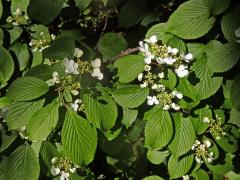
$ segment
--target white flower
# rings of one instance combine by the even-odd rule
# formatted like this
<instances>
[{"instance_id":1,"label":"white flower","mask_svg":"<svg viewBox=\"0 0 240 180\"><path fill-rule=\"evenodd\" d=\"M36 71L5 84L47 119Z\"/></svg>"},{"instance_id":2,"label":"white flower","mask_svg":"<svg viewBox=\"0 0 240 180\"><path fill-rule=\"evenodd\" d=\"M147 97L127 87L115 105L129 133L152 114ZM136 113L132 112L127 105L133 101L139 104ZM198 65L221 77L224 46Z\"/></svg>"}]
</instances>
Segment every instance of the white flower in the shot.
<instances>
[{"instance_id":1,"label":"white flower","mask_svg":"<svg viewBox=\"0 0 240 180\"><path fill-rule=\"evenodd\" d=\"M179 66L179 67L174 70L178 77L181 77L179 78L187 76L189 72L186 68L188 68L186 66L182 65Z\"/></svg>"},{"instance_id":2,"label":"white flower","mask_svg":"<svg viewBox=\"0 0 240 180\"><path fill-rule=\"evenodd\" d=\"M165 63L163 59L164 58L158 57L156 59L157 63L162 64L164 64Z\"/></svg>"},{"instance_id":3,"label":"white flower","mask_svg":"<svg viewBox=\"0 0 240 180\"><path fill-rule=\"evenodd\" d=\"M157 96L153 96L152 99L154 104L157 104L155 105L159 104L159 100L155 97Z\"/></svg>"},{"instance_id":4,"label":"white flower","mask_svg":"<svg viewBox=\"0 0 240 180\"><path fill-rule=\"evenodd\" d=\"M189 178L190 180L189 175L185 175L181 177L184 179L182 180L189 180Z\"/></svg>"},{"instance_id":5,"label":"white flower","mask_svg":"<svg viewBox=\"0 0 240 180\"><path fill-rule=\"evenodd\" d=\"M55 157L51 159L51 164L55 164L58 160L58 159L59 158Z\"/></svg>"},{"instance_id":6,"label":"white flower","mask_svg":"<svg viewBox=\"0 0 240 180\"><path fill-rule=\"evenodd\" d=\"M177 91L172 91L172 95L178 98L178 99L182 99L183 97L182 93L181 93Z\"/></svg>"},{"instance_id":7,"label":"white flower","mask_svg":"<svg viewBox=\"0 0 240 180\"><path fill-rule=\"evenodd\" d=\"M147 103L147 104L151 106L152 105L154 104L153 98L151 96L147 96L147 100L148 98Z\"/></svg>"},{"instance_id":8,"label":"white flower","mask_svg":"<svg viewBox=\"0 0 240 180\"><path fill-rule=\"evenodd\" d=\"M213 159L212 157L208 157L207 160L208 163L212 163Z\"/></svg>"},{"instance_id":9,"label":"white flower","mask_svg":"<svg viewBox=\"0 0 240 180\"><path fill-rule=\"evenodd\" d=\"M66 68L65 71L67 73L79 74L78 69L78 64L76 63L72 60L70 60L66 58L64 58L64 63Z\"/></svg>"},{"instance_id":10,"label":"white flower","mask_svg":"<svg viewBox=\"0 0 240 180\"><path fill-rule=\"evenodd\" d=\"M148 85L148 83L146 82L142 83L144 84L140 84L140 87L143 88L147 87Z\"/></svg>"},{"instance_id":11,"label":"white flower","mask_svg":"<svg viewBox=\"0 0 240 180\"><path fill-rule=\"evenodd\" d=\"M71 93L76 96L77 95L80 93L76 90L71 90Z\"/></svg>"},{"instance_id":12,"label":"white flower","mask_svg":"<svg viewBox=\"0 0 240 180\"><path fill-rule=\"evenodd\" d=\"M75 110L73 111L77 111L79 107L79 104L83 103L82 102L82 100L80 99L76 99L72 105L70 106Z\"/></svg>"},{"instance_id":13,"label":"white flower","mask_svg":"<svg viewBox=\"0 0 240 180\"><path fill-rule=\"evenodd\" d=\"M15 12L12 13L15 15L21 15L21 11L20 8L17 8Z\"/></svg>"},{"instance_id":14,"label":"white flower","mask_svg":"<svg viewBox=\"0 0 240 180\"><path fill-rule=\"evenodd\" d=\"M99 58L94 59L96 60L91 61L91 64L93 68L100 68L101 64L101 59Z\"/></svg>"},{"instance_id":15,"label":"white flower","mask_svg":"<svg viewBox=\"0 0 240 180\"><path fill-rule=\"evenodd\" d=\"M191 148L193 150L195 150L196 146L194 143Z\"/></svg>"},{"instance_id":16,"label":"white flower","mask_svg":"<svg viewBox=\"0 0 240 180\"><path fill-rule=\"evenodd\" d=\"M193 56L192 53L189 53L185 55L184 59L186 62L190 62L188 61L192 60Z\"/></svg>"},{"instance_id":17,"label":"white flower","mask_svg":"<svg viewBox=\"0 0 240 180\"><path fill-rule=\"evenodd\" d=\"M138 81L142 81L143 77L143 73L140 73L138 76Z\"/></svg>"},{"instance_id":18,"label":"white flower","mask_svg":"<svg viewBox=\"0 0 240 180\"><path fill-rule=\"evenodd\" d=\"M145 56L144 61L146 64L151 64L152 58L150 57L146 57Z\"/></svg>"},{"instance_id":19,"label":"white flower","mask_svg":"<svg viewBox=\"0 0 240 180\"><path fill-rule=\"evenodd\" d=\"M55 85L56 84L60 83L59 76L57 72L55 70L53 73L53 77L52 81Z\"/></svg>"},{"instance_id":20,"label":"white flower","mask_svg":"<svg viewBox=\"0 0 240 180\"><path fill-rule=\"evenodd\" d=\"M154 90L155 90L159 87L158 86L157 84L153 84L151 88Z\"/></svg>"},{"instance_id":21,"label":"white flower","mask_svg":"<svg viewBox=\"0 0 240 180\"><path fill-rule=\"evenodd\" d=\"M170 53L174 55L176 55L178 53L178 49L176 48L172 48L169 46L166 48L168 49L168 53Z\"/></svg>"},{"instance_id":22,"label":"white flower","mask_svg":"<svg viewBox=\"0 0 240 180\"><path fill-rule=\"evenodd\" d=\"M157 36L154 35L152 36L148 39L144 40L147 42L151 44L153 44L157 42L158 40L157 41Z\"/></svg>"},{"instance_id":23,"label":"white flower","mask_svg":"<svg viewBox=\"0 0 240 180\"><path fill-rule=\"evenodd\" d=\"M205 140L204 143L206 146L207 147L209 148L211 146L211 142L209 140Z\"/></svg>"},{"instance_id":24,"label":"white flower","mask_svg":"<svg viewBox=\"0 0 240 180\"><path fill-rule=\"evenodd\" d=\"M173 109L177 111L180 110L180 106L178 104L174 103L172 103L171 106Z\"/></svg>"},{"instance_id":25,"label":"white flower","mask_svg":"<svg viewBox=\"0 0 240 180\"><path fill-rule=\"evenodd\" d=\"M78 58L79 58L83 55L83 51L81 49L77 48L75 48L74 51L74 56Z\"/></svg>"},{"instance_id":26,"label":"white flower","mask_svg":"<svg viewBox=\"0 0 240 180\"><path fill-rule=\"evenodd\" d=\"M151 70L151 66L149 65L145 65L144 70L146 71L150 71Z\"/></svg>"},{"instance_id":27,"label":"white flower","mask_svg":"<svg viewBox=\"0 0 240 180\"><path fill-rule=\"evenodd\" d=\"M163 77L164 79L165 74L164 76L164 72L162 72L158 74L158 77L162 79Z\"/></svg>"},{"instance_id":28,"label":"white flower","mask_svg":"<svg viewBox=\"0 0 240 180\"><path fill-rule=\"evenodd\" d=\"M63 171L62 172L61 170L60 175L61 173L60 180L68 180L69 175L70 174Z\"/></svg>"},{"instance_id":29,"label":"white flower","mask_svg":"<svg viewBox=\"0 0 240 180\"><path fill-rule=\"evenodd\" d=\"M164 58L163 60L166 64L171 65L177 60L171 57L166 57L168 58Z\"/></svg>"},{"instance_id":30,"label":"white flower","mask_svg":"<svg viewBox=\"0 0 240 180\"><path fill-rule=\"evenodd\" d=\"M195 156L195 159L198 164L201 164L203 162L200 157Z\"/></svg>"},{"instance_id":31,"label":"white flower","mask_svg":"<svg viewBox=\"0 0 240 180\"><path fill-rule=\"evenodd\" d=\"M92 77L97 77L97 79L102 80L103 79L103 75L100 70L100 68L94 68L92 73L91 74Z\"/></svg>"},{"instance_id":32,"label":"white flower","mask_svg":"<svg viewBox=\"0 0 240 180\"><path fill-rule=\"evenodd\" d=\"M204 123L210 123L210 119L208 117L204 117L203 120Z\"/></svg>"},{"instance_id":33,"label":"white flower","mask_svg":"<svg viewBox=\"0 0 240 180\"><path fill-rule=\"evenodd\" d=\"M58 175L60 172L60 168L53 166L52 166L51 170L51 174L54 176Z\"/></svg>"},{"instance_id":34,"label":"white flower","mask_svg":"<svg viewBox=\"0 0 240 180\"><path fill-rule=\"evenodd\" d=\"M71 173L75 173L76 172L76 168L74 167L69 169Z\"/></svg>"},{"instance_id":35,"label":"white flower","mask_svg":"<svg viewBox=\"0 0 240 180\"><path fill-rule=\"evenodd\" d=\"M171 107L167 104L168 105L164 105L163 110L169 110L170 108Z\"/></svg>"},{"instance_id":36,"label":"white flower","mask_svg":"<svg viewBox=\"0 0 240 180\"><path fill-rule=\"evenodd\" d=\"M139 49L143 54L145 57L144 61L145 61L146 64L150 64L152 59L155 57L149 50L149 45L148 44L143 42L144 41L140 41L139 44L140 45Z\"/></svg>"},{"instance_id":37,"label":"white flower","mask_svg":"<svg viewBox=\"0 0 240 180\"><path fill-rule=\"evenodd\" d=\"M51 38L53 41L56 37L56 35L52 34L51 33Z\"/></svg>"}]
</instances>

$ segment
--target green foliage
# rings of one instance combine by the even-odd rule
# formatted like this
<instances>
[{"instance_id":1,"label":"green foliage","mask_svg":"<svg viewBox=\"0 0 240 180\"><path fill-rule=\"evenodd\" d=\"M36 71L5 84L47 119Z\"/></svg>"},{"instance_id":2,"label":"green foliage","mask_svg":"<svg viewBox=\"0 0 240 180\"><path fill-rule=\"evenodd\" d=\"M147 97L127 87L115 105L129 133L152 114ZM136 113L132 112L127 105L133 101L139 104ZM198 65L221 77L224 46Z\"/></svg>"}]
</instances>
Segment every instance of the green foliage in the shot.
<instances>
[{"instance_id":1,"label":"green foliage","mask_svg":"<svg viewBox=\"0 0 240 180\"><path fill-rule=\"evenodd\" d=\"M92 161L93 160L96 149L97 143L97 134L96 129L91 126L87 121L87 120L78 115L74 112L72 110L68 110L66 115L65 120L62 131L62 136L61 134L64 150L72 161L80 165L86 165Z\"/></svg>"}]
</instances>

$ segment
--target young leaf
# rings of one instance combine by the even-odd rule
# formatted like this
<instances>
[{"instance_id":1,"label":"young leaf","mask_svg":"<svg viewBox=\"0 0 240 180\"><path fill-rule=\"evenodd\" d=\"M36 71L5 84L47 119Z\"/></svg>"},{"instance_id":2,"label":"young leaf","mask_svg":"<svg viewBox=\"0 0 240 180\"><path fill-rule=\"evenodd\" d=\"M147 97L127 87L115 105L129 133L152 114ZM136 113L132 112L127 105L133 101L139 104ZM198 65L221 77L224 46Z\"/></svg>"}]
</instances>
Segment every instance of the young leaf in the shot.
<instances>
[{"instance_id":1,"label":"young leaf","mask_svg":"<svg viewBox=\"0 0 240 180\"><path fill-rule=\"evenodd\" d=\"M88 120L94 125L98 128L102 130L108 130L112 128L115 124L117 117L117 107L115 103L110 96L101 96L98 100L94 99L88 95L84 94L83 99L83 103L84 101L86 115Z\"/></svg>"},{"instance_id":2,"label":"young leaf","mask_svg":"<svg viewBox=\"0 0 240 180\"><path fill-rule=\"evenodd\" d=\"M125 56L119 59L115 62L114 67L118 68L118 74L117 74L119 77L119 81L123 83L127 83L134 80L142 71L143 73L144 68L146 64L145 64L143 56L139 55L127 55L129 56Z\"/></svg>"},{"instance_id":3,"label":"young leaf","mask_svg":"<svg viewBox=\"0 0 240 180\"><path fill-rule=\"evenodd\" d=\"M7 165L6 170L7 168L6 176L8 180L38 180L39 172L40 174L40 169L39 165L38 160L32 148L27 144L25 144L20 146L12 153L7 161Z\"/></svg>"},{"instance_id":4,"label":"young leaf","mask_svg":"<svg viewBox=\"0 0 240 180\"><path fill-rule=\"evenodd\" d=\"M159 151L155 150L151 151L153 150L148 150L147 155L148 160L153 164L155 164L155 165L163 163L163 161L171 154L167 151Z\"/></svg>"},{"instance_id":5,"label":"young leaf","mask_svg":"<svg viewBox=\"0 0 240 180\"><path fill-rule=\"evenodd\" d=\"M103 54L104 58L109 59L115 56L120 53L128 47L126 46L128 46L126 41L122 35L115 33L105 33L101 38L98 43L98 47L99 51Z\"/></svg>"},{"instance_id":6,"label":"young leaf","mask_svg":"<svg viewBox=\"0 0 240 180\"><path fill-rule=\"evenodd\" d=\"M49 1L43 0L30 0L29 8L28 13L29 11L29 16L33 19L39 21L44 24L48 24L54 20L59 14L61 11L63 5L63 1L61 0L53 0Z\"/></svg>"},{"instance_id":7,"label":"young leaf","mask_svg":"<svg viewBox=\"0 0 240 180\"><path fill-rule=\"evenodd\" d=\"M10 54L5 48L1 47L0 48L0 83L4 83L8 81L12 75L14 71L14 63L12 58Z\"/></svg>"},{"instance_id":8,"label":"young leaf","mask_svg":"<svg viewBox=\"0 0 240 180\"><path fill-rule=\"evenodd\" d=\"M146 147L152 150L156 149L160 149L165 146L169 143L172 137L173 133L173 127L171 118L168 111L164 111L160 106L155 106L152 110L151 109L145 117L147 121L148 119L145 129L145 147Z\"/></svg>"},{"instance_id":9,"label":"young leaf","mask_svg":"<svg viewBox=\"0 0 240 180\"><path fill-rule=\"evenodd\" d=\"M24 101L32 100L37 98L47 93L48 89L48 85L42 80L38 78L34 77L23 77L14 81L10 86L7 93L6 92L6 96L13 100Z\"/></svg>"},{"instance_id":10,"label":"young leaf","mask_svg":"<svg viewBox=\"0 0 240 180\"><path fill-rule=\"evenodd\" d=\"M20 128L26 125L33 114L37 111L42 108L43 105L45 100L43 98L42 100L26 102L15 102L11 105L9 110L7 113L7 117L6 119L8 127L11 130Z\"/></svg>"},{"instance_id":11,"label":"young leaf","mask_svg":"<svg viewBox=\"0 0 240 180\"><path fill-rule=\"evenodd\" d=\"M194 158L193 154L189 154L191 155L186 155L178 158L174 157L174 155L171 156L168 163L168 168L171 179L175 179L181 177L186 174L191 169L193 162Z\"/></svg>"},{"instance_id":12,"label":"young leaf","mask_svg":"<svg viewBox=\"0 0 240 180\"><path fill-rule=\"evenodd\" d=\"M188 118L183 118L182 115L176 115L174 116L175 128L175 133L174 138L172 142L169 147L171 151L175 157L178 157L184 154L189 151L194 143L195 139L195 131L190 119Z\"/></svg>"},{"instance_id":13,"label":"young leaf","mask_svg":"<svg viewBox=\"0 0 240 180\"><path fill-rule=\"evenodd\" d=\"M112 95L113 95L114 99L120 106L130 108L135 108L141 105L146 99L149 93L149 89L147 88L140 88L140 86L134 85L132 86L128 86L117 89Z\"/></svg>"},{"instance_id":14,"label":"young leaf","mask_svg":"<svg viewBox=\"0 0 240 180\"><path fill-rule=\"evenodd\" d=\"M184 3L180 5L176 11L171 15L167 23L168 24L167 31L172 33L184 39L195 39L200 37L206 34L212 27L215 21L215 17L209 17L209 13L208 9L205 5L203 0L192 0Z\"/></svg>"},{"instance_id":15,"label":"young leaf","mask_svg":"<svg viewBox=\"0 0 240 180\"><path fill-rule=\"evenodd\" d=\"M62 143L65 151L73 162L79 165L86 165L90 163L93 160L97 145L97 133L96 129L91 126L86 119L82 118L81 116L77 115L77 113L69 109L67 112L63 126L62 131Z\"/></svg>"},{"instance_id":16,"label":"young leaf","mask_svg":"<svg viewBox=\"0 0 240 180\"><path fill-rule=\"evenodd\" d=\"M57 102L54 102L35 112L31 118L29 120L27 126L27 132L30 140L39 141L46 139L47 137L55 127L57 125L58 119L58 108L59 106Z\"/></svg>"}]
</instances>

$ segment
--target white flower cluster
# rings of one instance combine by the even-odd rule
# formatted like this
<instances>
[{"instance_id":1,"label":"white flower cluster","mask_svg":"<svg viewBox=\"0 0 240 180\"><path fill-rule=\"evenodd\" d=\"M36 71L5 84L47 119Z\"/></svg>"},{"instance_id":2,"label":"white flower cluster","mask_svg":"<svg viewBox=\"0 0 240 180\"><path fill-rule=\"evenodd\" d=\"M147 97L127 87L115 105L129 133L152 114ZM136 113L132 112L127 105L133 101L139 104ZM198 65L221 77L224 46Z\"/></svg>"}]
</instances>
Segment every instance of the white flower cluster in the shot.
<instances>
[{"instance_id":1,"label":"white flower cluster","mask_svg":"<svg viewBox=\"0 0 240 180\"><path fill-rule=\"evenodd\" d=\"M51 174L54 176L60 175L60 180L67 180L69 179L70 173L75 173L77 169L80 166L74 165L68 160L60 158L54 157L51 161L52 166L51 169Z\"/></svg>"},{"instance_id":2,"label":"white flower cluster","mask_svg":"<svg viewBox=\"0 0 240 180\"><path fill-rule=\"evenodd\" d=\"M143 54L145 58L144 57L144 62L147 64L151 64L153 61L157 63L160 67L163 67L168 68L169 67L174 69L174 71L177 75L177 76L181 78L186 76L189 74L188 67L189 62L192 60L193 56L191 53L186 54L186 56L183 52L179 52L178 48L173 48L169 46L163 45L159 45L157 44L158 40L156 36L152 35L149 39L145 39L144 41L140 41L139 44L140 45L139 49Z\"/></svg>"},{"instance_id":3,"label":"white flower cluster","mask_svg":"<svg viewBox=\"0 0 240 180\"><path fill-rule=\"evenodd\" d=\"M79 107L82 103L82 100L80 99L76 99L72 105L70 106L72 107L74 111L78 111Z\"/></svg>"},{"instance_id":4,"label":"white flower cluster","mask_svg":"<svg viewBox=\"0 0 240 180\"><path fill-rule=\"evenodd\" d=\"M102 74L100 70L101 64L101 60L98 58L94 59L96 60L91 61L91 64L93 68L93 72L91 74L92 77L97 77L98 80L102 80L103 78L103 72Z\"/></svg>"},{"instance_id":5,"label":"white flower cluster","mask_svg":"<svg viewBox=\"0 0 240 180\"><path fill-rule=\"evenodd\" d=\"M209 126L209 131L212 135L213 136L214 136L216 140L220 140L221 138L227 134L223 129L223 125L221 121L221 118L217 116L217 120L213 119L209 119L208 117L204 117L202 121L205 123L209 124L210 128Z\"/></svg>"},{"instance_id":6,"label":"white flower cluster","mask_svg":"<svg viewBox=\"0 0 240 180\"><path fill-rule=\"evenodd\" d=\"M206 161L209 163L211 163L214 159L214 154L213 152L209 152L208 148L211 147L211 142L209 140L205 140L202 142L201 142L198 140L196 140L191 149L195 151L195 159L198 164L202 164L204 159Z\"/></svg>"},{"instance_id":7,"label":"white flower cluster","mask_svg":"<svg viewBox=\"0 0 240 180\"><path fill-rule=\"evenodd\" d=\"M40 32L40 37L42 38L38 39L31 39L30 43L29 41L29 46L33 47L32 48L33 53L34 52L38 50L40 52L42 52L45 48L49 47L51 43L56 37L54 34L51 34L51 35L47 32Z\"/></svg>"},{"instance_id":8,"label":"white flower cluster","mask_svg":"<svg viewBox=\"0 0 240 180\"><path fill-rule=\"evenodd\" d=\"M30 23L30 20L28 16L22 11L20 10L22 9L18 8L13 13L12 15L14 16L10 16L5 20L9 23L12 23L12 25L17 26L22 25L26 25Z\"/></svg>"},{"instance_id":9,"label":"white flower cluster","mask_svg":"<svg viewBox=\"0 0 240 180\"><path fill-rule=\"evenodd\" d=\"M181 177L183 178L181 179L186 180L190 180L190 179L189 175L185 175Z\"/></svg>"}]
</instances>

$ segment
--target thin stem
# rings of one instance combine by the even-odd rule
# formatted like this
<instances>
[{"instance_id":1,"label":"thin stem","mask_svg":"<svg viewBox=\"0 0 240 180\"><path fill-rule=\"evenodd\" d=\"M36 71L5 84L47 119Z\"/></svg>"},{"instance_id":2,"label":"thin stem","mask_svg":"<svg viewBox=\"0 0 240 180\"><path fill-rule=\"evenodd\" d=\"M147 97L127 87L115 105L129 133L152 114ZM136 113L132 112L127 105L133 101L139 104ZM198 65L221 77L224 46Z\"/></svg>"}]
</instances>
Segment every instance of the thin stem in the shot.
<instances>
[{"instance_id":1,"label":"thin stem","mask_svg":"<svg viewBox=\"0 0 240 180\"><path fill-rule=\"evenodd\" d=\"M124 56L134 53L139 51L139 47L134 47L136 48L128 48L127 50L123 51L119 54L111 59L110 58L109 64L112 63L113 63L118 59Z\"/></svg>"}]
</instances>

